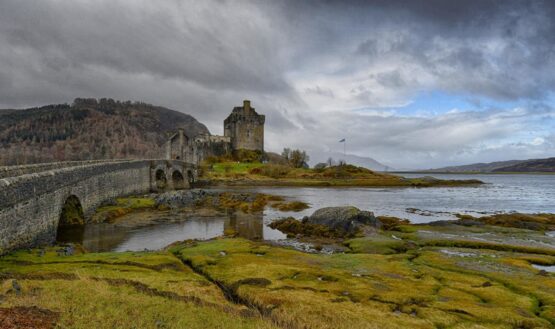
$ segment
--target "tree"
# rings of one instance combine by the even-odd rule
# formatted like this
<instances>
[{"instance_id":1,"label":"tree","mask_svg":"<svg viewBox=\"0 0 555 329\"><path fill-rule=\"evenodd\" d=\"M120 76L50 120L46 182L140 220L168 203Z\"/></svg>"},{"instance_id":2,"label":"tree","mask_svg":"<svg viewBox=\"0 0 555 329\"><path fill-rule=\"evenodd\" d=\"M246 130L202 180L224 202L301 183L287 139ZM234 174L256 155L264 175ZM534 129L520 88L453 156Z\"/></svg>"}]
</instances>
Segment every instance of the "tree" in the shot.
<instances>
[{"instance_id":1,"label":"tree","mask_svg":"<svg viewBox=\"0 0 555 329\"><path fill-rule=\"evenodd\" d=\"M304 150L302 151L298 149L297 149L290 152L289 161L290 165L296 168L299 168L306 167L309 160L309 156L307 154Z\"/></svg>"},{"instance_id":2,"label":"tree","mask_svg":"<svg viewBox=\"0 0 555 329\"><path fill-rule=\"evenodd\" d=\"M285 160L289 162L291 153L291 149L287 148L284 148L281 155L282 155L283 158L285 158Z\"/></svg>"},{"instance_id":3,"label":"tree","mask_svg":"<svg viewBox=\"0 0 555 329\"><path fill-rule=\"evenodd\" d=\"M327 160L327 165L328 167L332 167L334 163L334 161L332 157L329 157Z\"/></svg>"}]
</instances>

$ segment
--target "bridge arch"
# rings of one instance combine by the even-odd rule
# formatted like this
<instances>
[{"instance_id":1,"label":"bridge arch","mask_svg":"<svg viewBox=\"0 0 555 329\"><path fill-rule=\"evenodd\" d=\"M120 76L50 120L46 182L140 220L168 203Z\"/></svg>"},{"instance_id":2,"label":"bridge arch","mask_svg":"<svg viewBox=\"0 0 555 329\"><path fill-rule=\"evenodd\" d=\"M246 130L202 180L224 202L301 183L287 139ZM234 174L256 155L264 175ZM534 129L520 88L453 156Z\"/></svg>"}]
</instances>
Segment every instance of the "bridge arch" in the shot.
<instances>
[{"instance_id":1,"label":"bridge arch","mask_svg":"<svg viewBox=\"0 0 555 329\"><path fill-rule=\"evenodd\" d=\"M165 171L162 169L157 169L155 173L155 177L156 187L158 190L163 190L166 188L167 184L167 180Z\"/></svg>"},{"instance_id":2,"label":"bridge arch","mask_svg":"<svg viewBox=\"0 0 555 329\"><path fill-rule=\"evenodd\" d=\"M85 222L85 218L83 208L80 199L75 195L71 193L65 200L62 206L59 219L58 226L64 226L83 225Z\"/></svg>"},{"instance_id":3,"label":"bridge arch","mask_svg":"<svg viewBox=\"0 0 555 329\"><path fill-rule=\"evenodd\" d=\"M82 231L85 223L85 216L82 204L79 198L74 194L70 194L65 200L61 207L59 218L57 222L56 240L60 242L71 242L71 238L68 238L68 234L70 237L74 232L78 231Z\"/></svg>"},{"instance_id":4,"label":"bridge arch","mask_svg":"<svg viewBox=\"0 0 555 329\"><path fill-rule=\"evenodd\" d=\"M174 170L172 174L172 178L173 188L176 189L182 189L186 188L185 180L182 174L179 170Z\"/></svg>"},{"instance_id":5,"label":"bridge arch","mask_svg":"<svg viewBox=\"0 0 555 329\"><path fill-rule=\"evenodd\" d=\"M189 186L191 186L192 187L195 181L195 177L192 171L193 170L187 170L187 180L189 184Z\"/></svg>"}]
</instances>

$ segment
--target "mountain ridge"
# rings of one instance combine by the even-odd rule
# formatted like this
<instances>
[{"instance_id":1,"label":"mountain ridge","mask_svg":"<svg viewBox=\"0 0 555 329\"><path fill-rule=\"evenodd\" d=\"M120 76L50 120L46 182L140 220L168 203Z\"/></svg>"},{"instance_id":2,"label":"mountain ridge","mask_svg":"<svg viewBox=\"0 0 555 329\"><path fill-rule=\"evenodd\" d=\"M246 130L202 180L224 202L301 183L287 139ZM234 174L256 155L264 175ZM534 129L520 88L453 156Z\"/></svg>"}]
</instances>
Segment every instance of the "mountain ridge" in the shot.
<instances>
[{"instance_id":1,"label":"mountain ridge","mask_svg":"<svg viewBox=\"0 0 555 329\"><path fill-rule=\"evenodd\" d=\"M451 166L424 170L420 170L417 172L443 172L448 173L452 172L455 173L474 172L481 173L504 172L555 172L555 157L550 158L519 160L498 161L487 163L476 163L458 166Z\"/></svg>"}]
</instances>

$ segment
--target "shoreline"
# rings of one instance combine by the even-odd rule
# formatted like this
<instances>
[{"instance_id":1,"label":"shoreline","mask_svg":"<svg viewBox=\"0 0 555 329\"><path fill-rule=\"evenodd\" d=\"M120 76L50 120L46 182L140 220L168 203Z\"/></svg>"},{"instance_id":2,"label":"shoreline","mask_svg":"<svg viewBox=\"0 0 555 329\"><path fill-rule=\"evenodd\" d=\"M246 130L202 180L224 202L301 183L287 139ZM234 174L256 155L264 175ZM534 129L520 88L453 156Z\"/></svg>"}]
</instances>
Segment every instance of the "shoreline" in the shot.
<instances>
[{"instance_id":1,"label":"shoreline","mask_svg":"<svg viewBox=\"0 0 555 329\"><path fill-rule=\"evenodd\" d=\"M476 187L488 184L484 182L476 180L448 180L428 181L406 182L408 183L399 182L377 183L366 180L289 180L285 179L275 180L253 180L248 179L222 180L212 179L208 181L200 180L194 187L223 187L227 186L232 187L242 186L247 187L332 187L351 187L382 188L388 187L397 188L416 188L439 187Z\"/></svg>"},{"instance_id":2,"label":"shoreline","mask_svg":"<svg viewBox=\"0 0 555 329\"><path fill-rule=\"evenodd\" d=\"M443 174L448 175L446 174L461 175L555 175L555 172L454 172L432 171L392 171L390 172L379 172L382 173L389 173L402 175L403 174L417 174L421 175L430 174Z\"/></svg>"}]
</instances>

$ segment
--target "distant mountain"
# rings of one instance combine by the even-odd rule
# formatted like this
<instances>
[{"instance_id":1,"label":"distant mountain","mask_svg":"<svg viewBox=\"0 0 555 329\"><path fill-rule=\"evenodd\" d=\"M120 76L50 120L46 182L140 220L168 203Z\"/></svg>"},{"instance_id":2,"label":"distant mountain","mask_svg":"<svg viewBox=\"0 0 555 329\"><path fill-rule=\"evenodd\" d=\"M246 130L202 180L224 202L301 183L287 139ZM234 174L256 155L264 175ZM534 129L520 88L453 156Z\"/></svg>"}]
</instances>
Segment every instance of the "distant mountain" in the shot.
<instances>
[{"instance_id":1,"label":"distant mountain","mask_svg":"<svg viewBox=\"0 0 555 329\"><path fill-rule=\"evenodd\" d=\"M57 161L118 158L158 158L164 155L164 145L169 131L184 128L187 135L191 137L209 133L207 128L190 115L165 108L139 102L117 101L110 99L76 99L72 105L65 104L51 105L21 110L0 110L0 165L7 165Z\"/></svg>"},{"instance_id":2,"label":"distant mountain","mask_svg":"<svg viewBox=\"0 0 555 329\"><path fill-rule=\"evenodd\" d=\"M344 155L343 153L335 152L329 152L331 153L310 154L310 163L312 166L320 162L327 162L327 159L331 157L335 161L343 160L350 164L366 168L371 170L378 171L392 171L396 169L383 164L372 158L368 157L363 157L355 155L349 154Z\"/></svg>"},{"instance_id":3,"label":"distant mountain","mask_svg":"<svg viewBox=\"0 0 555 329\"><path fill-rule=\"evenodd\" d=\"M540 159L534 159L519 163L500 168L493 170L495 172L503 171L504 172L555 172L555 156L554 158Z\"/></svg>"},{"instance_id":4,"label":"distant mountain","mask_svg":"<svg viewBox=\"0 0 555 329\"><path fill-rule=\"evenodd\" d=\"M482 173L495 172L555 172L555 158L550 158L546 159L515 160L486 163L480 163L458 166L452 166L427 170L423 170L420 172L478 172Z\"/></svg>"}]
</instances>

